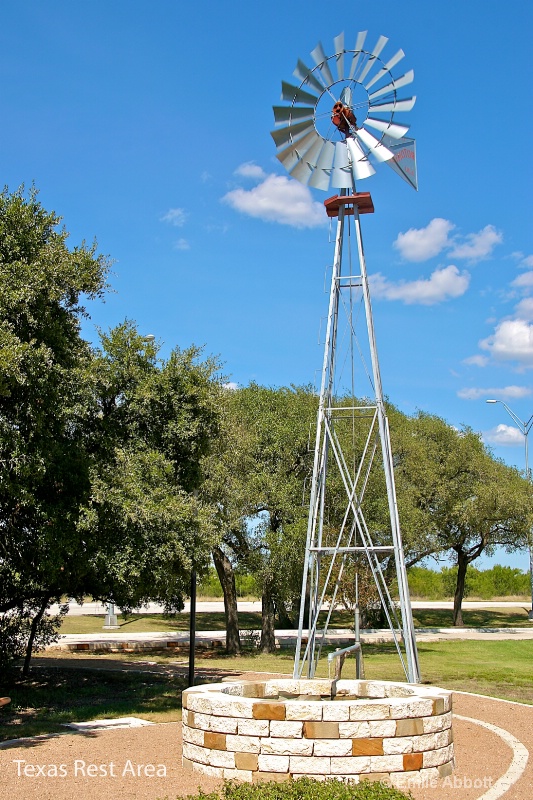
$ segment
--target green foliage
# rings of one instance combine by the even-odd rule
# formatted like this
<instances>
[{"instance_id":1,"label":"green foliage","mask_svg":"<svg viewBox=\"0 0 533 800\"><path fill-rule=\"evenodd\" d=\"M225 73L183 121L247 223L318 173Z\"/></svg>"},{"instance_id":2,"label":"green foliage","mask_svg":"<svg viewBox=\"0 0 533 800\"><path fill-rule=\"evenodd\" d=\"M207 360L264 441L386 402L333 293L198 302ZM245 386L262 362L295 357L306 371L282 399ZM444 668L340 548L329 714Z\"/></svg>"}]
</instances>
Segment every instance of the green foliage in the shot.
<instances>
[{"instance_id":1,"label":"green foliage","mask_svg":"<svg viewBox=\"0 0 533 800\"><path fill-rule=\"evenodd\" d=\"M32 621L38 610L27 604L21 609L12 609L0 616L0 676L16 661L24 656L27 649L30 636ZM60 615L52 616L45 613L37 624L33 646L34 653L43 649L48 645L58 640L60 635L59 631L66 611L64 606Z\"/></svg>"},{"instance_id":2,"label":"green foliage","mask_svg":"<svg viewBox=\"0 0 533 800\"><path fill-rule=\"evenodd\" d=\"M211 566L208 571L201 579L198 583L197 592L199 597L205 597L218 598L223 596L223 591L215 569ZM255 577L251 574L240 571L235 572L236 589L237 597L257 597L260 593Z\"/></svg>"},{"instance_id":3,"label":"green foliage","mask_svg":"<svg viewBox=\"0 0 533 800\"><path fill-rule=\"evenodd\" d=\"M337 780L318 781L308 778L301 778L294 781L281 782L267 782L259 784L242 784L226 783L222 790L207 794L200 789L197 795L189 795L187 800L404 800L409 796L392 787L388 786L381 782L371 782L365 781L353 786Z\"/></svg>"},{"instance_id":4,"label":"green foliage","mask_svg":"<svg viewBox=\"0 0 533 800\"><path fill-rule=\"evenodd\" d=\"M480 570L470 566L467 575L464 596L478 597L482 599L491 599L495 597L502 597L528 595L530 591L530 581L529 574L518 569L505 566L496 565L490 569ZM439 571L413 565L408 571L409 584L411 595L429 600L447 599L454 596L457 579L457 567L444 567Z\"/></svg>"}]
</instances>

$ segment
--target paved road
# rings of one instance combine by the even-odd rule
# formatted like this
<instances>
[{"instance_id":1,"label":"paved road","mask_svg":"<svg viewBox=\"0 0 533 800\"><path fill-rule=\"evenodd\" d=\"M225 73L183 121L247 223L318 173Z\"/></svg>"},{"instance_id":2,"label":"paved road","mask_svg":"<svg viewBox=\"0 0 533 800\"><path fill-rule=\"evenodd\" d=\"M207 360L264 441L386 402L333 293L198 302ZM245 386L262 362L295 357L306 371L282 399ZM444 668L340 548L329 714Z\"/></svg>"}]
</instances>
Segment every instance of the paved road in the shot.
<instances>
[{"instance_id":1,"label":"paved road","mask_svg":"<svg viewBox=\"0 0 533 800\"><path fill-rule=\"evenodd\" d=\"M505 608L509 609L516 608L531 608L531 603L527 601L498 602L494 601L464 601L462 605L463 610L499 608ZM106 605L101 603L88 602L81 605L73 601L69 606L69 615L106 614ZM453 609L453 601L412 601L412 609ZM197 612L224 612L224 606L222 601L199 601L197 605ZM238 611L247 612L261 612L261 601L238 601ZM143 613L163 613L163 607L154 603L137 610ZM189 612L189 603L186 601L184 611ZM51 613L57 613L57 606L52 606Z\"/></svg>"}]
</instances>

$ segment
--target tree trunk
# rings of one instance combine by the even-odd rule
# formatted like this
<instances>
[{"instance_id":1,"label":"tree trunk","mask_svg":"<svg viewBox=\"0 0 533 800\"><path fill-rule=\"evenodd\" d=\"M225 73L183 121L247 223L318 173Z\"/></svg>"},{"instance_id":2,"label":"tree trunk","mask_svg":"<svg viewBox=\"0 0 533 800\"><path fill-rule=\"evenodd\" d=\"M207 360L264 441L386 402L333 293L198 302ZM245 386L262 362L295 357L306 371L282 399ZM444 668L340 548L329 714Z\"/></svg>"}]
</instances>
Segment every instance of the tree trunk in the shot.
<instances>
[{"instance_id":1,"label":"tree trunk","mask_svg":"<svg viewBox=\"0 0 533 800\"><path fill-rule=\"evenodd\" d=\"M223 590L226 630L226 651L228 655L238 655L241 651L241 646L239 630L236 587L235 580L235 576L231 562L220 547L215 547L212 552L215 567Z\"/></svg>"},{"instance_id":2,"label":"tree trunk","mask_svg":"<svg viewBox=\"0 0 533 800\"><path fill-rule=\"evenodd\" d=\"M270 578L266 578L264 582L262 596L262 625L260 645L260 649L262 653L274 653L276 650L275 635L275 612L272 591L272 583Z\"/></svg>"},{"instance_id":3,"label":"tree trunk","mask_svg":"<svg viewBox=\"0 0 533 800\"><path fill-rule=\"evenodd\" d=\"M462 607L462 603L464 595L467 568L469 563L466 554L461 551L457 551L458 563L458 570L456 587L454 597L453 620L454 626L463 627Z\"/></svg>"},{"instance_id":4,"label":"tree trunk","mask_svg":"<svg viewBox=\"0 0 533 800\"><path fill-rule=\"evenodd\" d=\"M27 677L28 676L33 647L38 626L49 604L49 597L46 597L43 601L36 615L33 617L30 629L30 633L26 649L24 664L22 670L22 676Z\"/></svg>"}]
</instances>

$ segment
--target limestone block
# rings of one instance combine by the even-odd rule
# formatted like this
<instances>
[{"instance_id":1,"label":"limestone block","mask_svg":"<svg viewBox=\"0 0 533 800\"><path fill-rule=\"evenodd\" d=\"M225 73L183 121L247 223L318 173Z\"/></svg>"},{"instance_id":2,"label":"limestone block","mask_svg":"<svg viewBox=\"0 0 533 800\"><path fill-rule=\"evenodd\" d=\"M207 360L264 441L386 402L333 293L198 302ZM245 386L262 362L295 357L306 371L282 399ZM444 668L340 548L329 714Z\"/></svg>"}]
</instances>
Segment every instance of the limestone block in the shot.
<instances>
[{"instance_id":1,"label":"limestone block","mask_svg":"<svg viewBox=\"0 0 533 800\"><path fill-rule=\"evenodd\" d=\"M313 755L313 741L308 739L280 738L263 738L261 741L261 746L260 753L267 755L305 755L309 756Z\"/></svg>"},{"instance_id":2,"label":"limestone block","mask_svg":"<svg viewBox=\"0 0 533 800\"><path fill-rule=\"evenodd\" d=\"M292 774L327 775L331 773L331 759L328 757L317 757L291 756L289 769Z\"/></svg>"},{"instance_id":3,"label":"limestone block","mask_svg":"<svg viewBox=\"0 0 533 800\"><path fill-rule=\"evenodd\" d=\"M252 715L254 719L265 720L279 720L277 721L285 720L286 716L286 708L284 703L266 702L268 703L253 703L252 710Z\"/></svg>"},{"instance_id":4,"label":"limestone block","mask_svg":"<svg viewBox=\"0 0 533 800\"><path fill-rule=\"evenodd\" d=\"M225 696L218 692L216 696L211 698L211 713L217 716L221 716L243 718L253 718L252 709L254 704L249 700L242 698ZM193 709L197 711L202 709Z\"/></svg>"},{"instance_id":5,"label":"limestone block","mask_svg":"<svg viewBox=\"0 0 533 800\"><path fill-rule=\"evenodd\" d=\"M454 768L454 764L453 760L438 766L439 777L443 778L448 776L452 774Z\"/></svg>"},{"instance_id":6,"label":"limestone block","mask_svg":"<svg viewBox=\"0 0 533 800\"><path fill-rule=\"evenodd\" d=\"M403 755L403 767L404 771L411 771L420 770L423 765L423 754L415 752L414 753Z\"/></svg>"},{"instance_id":7,"label":"limestone block","mask_svg":"<svg viewBox=\"0 0 533 800\"><path fill-rule=\"evenodd\" d=\"M288 694L292 694L296 696L300 694L299 687L299 681L295 679L272 679L265 682L264 697L277 697L281 691Z\"/></svg>"},{"instance_id":8,"label":"limestone block","mask_svg":"<svg viewBox=\"0 0 533 800\"><path fill-rule=\"evenodd\" d=\"M337 697L346 696L359 696L362 694L361 690L361 686L365 684L366 682L358 680L341 679L333 682L335 693Z\"/></svg>"},{"instance_id":9,"label":"limestone block","mask_svg":"<svg viewBox=\"0 0 533 800\"><path fill-rule=\"evenodd\" d=\"M213 713L212 699L205 693L200 693L198 692L189 694L184 698L182 702L186 702L186 709L205 714L209 714ZM184 697L189 690L183 692Z\"/></svg>"},{"instance_id":10,"label":"limestone block","mask_svg":"<svg viewBox=\"0 0 533 800\"><path fill-rule=\"evenodd\" d=\"M197 763L193 763L193 771L199 773L215 778L223 778L223 769L203 764Z\"/></svg>"},{"instance_id":11,"label":"limestone block","mask_svg":"<svg viewBox=\"0 0 533 800\"><path fill-rule=\"evenodd\" d=\"M183 742L183 757L191 761L206 764L208 763L209 750L188 742Z\"/></svg>"},{"instance_id":12,"label":"limestone block","mask_svg":"<svg viewBox=\"0 0 533 800\"><path fill-rule=\"evenodd\" d=\"M303 734L305 738L312 739L339 739L339 727L340 723L332 722L323 722L305 721L303 728Z\"/></svg>"},{"instance_id":13,"label":"limestone block","mask_svg":"<svg viewBox=\"0 0 533 800\"><path fill-rule=\"evenodd\" d=\"M375 773L361 774L360 781L367 781L371 782L375 781L379 781L390 784L390 774L383 772L377 772Z\"/></svg>"},{"instance_id":14,"label":"limestone block","mask_svg":"<svg viewBox=\"0 0 533 800\"><path fill-rule=\"evenodd\" d=\"M289 771L289 756L271 755L258 755L258 769L262 772L285 773Z\"/></svg>"},{"instance_id":15,"label":"limestone block","mask_svg":"<svg viewBox=\"0 0 533 800\"><path fill-rule=\"evenodd\" d=\"M208 753L208 765L215 767L235 769L235 753L223 750L210 750Z\"/></svg>"},{"instance_id":16,"label":"limestone block","mask_svg":"<svg viewBox=\"0 0 533 800\"><path fill-rule=\"evenodd\" d=\"M446 729L451 727L452 721L451 712L448 712L441 715L422 718L423 728L423 733L430 733Z\"/></svg>"},{"instance_id":17,"label":"limestone block","mask_svg":"<svg viewBox=\"0 0 533 800\"><path fill-rule=\"evenodd\" d=\"M371 761L370 757L345 757L335 758L331 757L331 773L337 775L345 775L365 773L369 772L371 767Z\"/></svg>"},{"instance_id":18,"label":"limestone block","mask_svg":"<svg viewBox=\"0 0 533 800\"><path fill-rule=\"evenodd\" d=\"M252 773L252 783L273 782L283 782L291 779L291 775L287 772L282 773L280 772L267 772L257 771Z\"/></svg>"},{"instance_id":19,"label":"limestone block","mask_svg":"<svg viewBox=\"0 0 533 800\"><path fill-rule=\"evenodd\" d=\"M354 738L352 741L352 756L378 756L384 754L383 745L383 740L380 738Z\"/></svg>"},{"instance_id":20,"label":"limestone block","mask_svg":"<svg viewBox=\"0 0 533 800\"><path fill-rule=\"evenodd\" d=\"M332 681L328 679L318 679L308 680L302 679L296 683L298 683L298 694L303 695L314 695L330 697L331 695L331 691Z\"/></svg>"},{"instance_id":21,"label":"limestone block","mask_svg":"<svg viewBox=\"0 0 533 800\"><path fill-rule=\"evenodd\" d=\"M183 725L182 728L182 737L184 742L188 742L196 745L202 747L204 746L204 731L193 728Z\"/></svg>"},{"instance_id":22,"label":"limestone block","mask_svg":"<svg viewBox=\"0 0 533 800\"><path fill-rule=\"evenodd\" d=\"M210 721L213 715L200 713L189 711L188 713L189 727L195 727L202 730L209 730L210 725Z\"/></svg>"},{"instance_id":23,"label":"limestone block","mask_svg":"<svg viewBox=\"0 0 533 800\"><path fill-rule=\"evenodd\" d=\"M362 737L366 738L370 737L370 726L369 722L363 721L357 721L353 722L339 722L339 732L340 738L355 738Z\"/></svg>"},{"instance_id":24,"label":"limestone block","mask_svg":"<svg viewBox=\"0 0 533 800\"><path fill-rule=\"evenodd\" d=\"M384 755L382 756L370 756L370 770L373 772L392 772L399 771L404 769L403 763L403 759L408 756L396 755Z\"/></svg>"},{"instance_id":25,"label":"limestone block","mask_svg":"<svg viewBox=\"0 0 533 800\"><path fill-rule=\"evenodd\" d=\"M313 720L318 721L322 719L322 703L316 702L295 701L286 703L286 720Z\"/></svg>"},{"instance_id":26,"label":"limestone block","mask_svg":"<svg viewBox=\"0 0 533 800\"><path fill-rule=\"evenodd\" d=\"M228 734L226 737L226 749L232 751L252 753L260 753L260 741L259 737L236 735L232 735Z\"/></svg>"},{"instance_id":27,"label":"limestone block","mask_svg":"<svg viewBox=\"0 0 533 800\"><path fill-rule=\"evenodd\" d=\"M213 715L209 717L208 727L207 729L214 732L232 734L237 733L238 726L241 720L230 717L219 717Z\"/></svg>"},{"instance_id":28,"label":"limestone block","mask_svg":"<svg viewBox=\"0 0 533 800\"><path fill-rule=\"evenodd\" d=\"M273 721L270 722L270 737L292 737L297 738L303 736L303 721Z\"/></svg>"},{"instance_id":29,"label":"limestone block","mask_svg":"<svg viewBox=\"0 0 533 800\"><path fill-rule=\"evenodd\" d=\"M413 749L415 752L419 752L436 749L436 742L435 738L437 734L433 733L425 734L418 736L413 737ZM448 744L447 740L441 747Z\"/></svg>"},{"instance_id":30,"label":"limestone block","mask_svg":"<svg viewBox=\"0 0 533 800\"><path fill-rule=\"evenodd\" d=\"M349 739L333 739L323 740L317 739L314 743L313 755L318 756L323 756L346 757L352 755L352 741ZM311 739L309 742L312 745Z\"/></svg>"},{"instance_id":31,"label":"limestone block","mask_svg":"<svg viewBox=\"0 0 533 800\"><path fill-rule=\"evenodd\" d=\"M236 769L248 771L256 771L258 768L258 755L253 753L243 753L235 752L235 765Z\"/></svg>"},{"instance_id":32,"label":"limestone block","mask_svg":"<svg viewBox=\"0 0 533 800\"><path fill-rule=\"evenodd\" d=\"M423 721L420 719L400 719L393 723L395 726L395 736L414 736L423 734L424 730Z\"/></svg>"},{"instance_id":33,"label":"limestone block","mask_svg":"<svg viewBox=\"0 0 533 800\"><path fill-rule=\"evenodd\" d=\"M390 712L390 717L397 719L422 717L431 715L433 708L433 699L415 699L406 701L391 699L389 704Z\"/></svg>"},{"instance_id":34,"label":"limestone block","mask_svg":"<svg viewBox=\"0 0 533 800\"><path fill-rule=\"evenodd\" d=\"M323 709L322 719L325 721L348 721L350 717L350 710L349 705L345 702L326 702L328 701L322 703Z\"/></svg>"},{"instance_id":35,"label":"limestone block","mask_svg":"<svg viewBox=\"0 0 533 800\"><path fill-rule=\"evenodd\" d=\"M437 767L452 760L453 756L453 744L446 747L428 751L423 753L423 767Z\"/></svg>"},{"instance_id":36,"label":"limestone block","mask_svg":"<svg viewBox=\"0 0 533 800\"><path fill-rule=\"evenodd\" d=\"M244 736L269 736L270 728L270 724L268 720L251 720L243 719L238 721L238 727L236 731L231 731L231 733L237 733Z\"/></svg>"},{"instance_id":37,"label":"limestone block","mask_svg":"<svg viewBox=\"0 0 533 800\"><path fill-rule=\"evenodd\" d=\"M252 771L243 770L237 769L223 769L223 776L225 780L232 780L241 782L245 782L252 783Z\"/></svg>"},{"instance_id":38,"label":"limestone block","mask_svg":"<svg viewBox=\"0 0 533 800\"><path fill-rule=\"evenodd\" d=\"M182 766L184 771L189 772L193 770L193 762L186 758L182 758Z\"/></svg>"},{"instance_id":39,"label":"limestone block","mask_svg":"<svg viewBox=\"0 0 533 800\"><path fill-rule=\"evenodd\" d=\"M396 735L397 722L394 720L384 720L380 721L369 721L369 733L364 735L368 735L371 737L392 737Z\"/></svg>"},{"instance_id":40,"label":"limestone block","mask_svg":"<svg viewBox=\"0 0 533 800\"><path fill-rule=\"evenodd\" d=\"M190 712L185 708L183 708L182 713L182 722L185 726L189 724L189 716ZM193 716L192 714L191 712L191 716Z\"/></svg>"},{"instance_id":41,"label":"limestone block","mask_svg":"<svg viewBox=\"0 0 533 800\"><path fill-rule=\"evenodd\" d=\"M216 732L206 731L204 734L204 746L207 748L217 750L226 750L226 734Z\"/></svg>"},{"instance_id":42,"label":"limestone block","mask_svg":"<svg viewBox=\"0 0 533 800\"><path fill-rule=\"evenodd\" d=\"M383 739L383 751L385 755L400 754L411 753L413 750L413 737L393 737L395 738Z\"/></svg>"},{"instance_id":43,"label":"limestone block","mask_svg":"<svg viewBox=\"0 0 533 800\"><path fill-rule=\"evenodd\" d=\"M440 715L444 713L447 709L445 709L445 702L443 697L440 697L433 700L433 715Z\"/></svg>"},{"instance_id":44,"label":"limestone block","mask_svg":"<svg viewBox=\"0 0 533 800\"><path fill-rule=\"evenodd\" d=\"M196 695L204 695L199 689L192 689L187 689L183 691L182 696L182 709L190 709L189 701Z\"/></svg>"},{"instance_id":45,"label":"limestone block","mask_svg":"<svg viewBox=\"0 0 533 800\"><path fill-rule=\"evenodd\" d=\"M392 716L389 712L389 703L383 703L378 700L362 700L350 702L350 720L388 719Z\"/></svg>"},{"instance_id":46,"label":"limestone block","mask_svg":"<svg viewBox=\"0 0 533 800\"><path fill-rule=\"evenodd\" d=\"M364 687L365 688L361 687L361 693L364 697L378 699L386 698L387 694L386 687L383 682L379 682L367 681Z\"/></svg>"}]
</instances>

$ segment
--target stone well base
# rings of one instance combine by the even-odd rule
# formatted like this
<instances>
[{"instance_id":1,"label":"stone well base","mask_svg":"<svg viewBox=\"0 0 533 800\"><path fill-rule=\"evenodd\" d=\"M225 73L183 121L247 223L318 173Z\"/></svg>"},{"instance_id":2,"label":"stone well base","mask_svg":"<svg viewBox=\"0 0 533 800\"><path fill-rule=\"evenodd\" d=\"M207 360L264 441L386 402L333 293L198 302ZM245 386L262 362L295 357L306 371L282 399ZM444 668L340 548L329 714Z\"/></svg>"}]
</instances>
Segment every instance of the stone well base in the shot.
<instances>
[{"instance_id":1,"label":"stone well base","mask_svg":"<svg viewBox=\"0 0 533 800\"><path fill-rule=\"evenodd\" d=\"M244 781L279 780L307 776L321 780L328 778L357 782L362 778L389 780L392 784L404 784L409 777L430 779L448 776L454 768L451 702L451 692L439 688L391 682L346 680L304 680L277 679L258 682L240 681L199 686L183 691L183 766L211 776Z\"/></svg>"}]
</instances>

